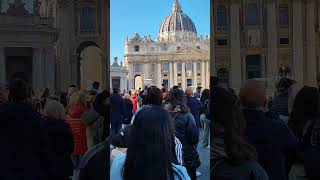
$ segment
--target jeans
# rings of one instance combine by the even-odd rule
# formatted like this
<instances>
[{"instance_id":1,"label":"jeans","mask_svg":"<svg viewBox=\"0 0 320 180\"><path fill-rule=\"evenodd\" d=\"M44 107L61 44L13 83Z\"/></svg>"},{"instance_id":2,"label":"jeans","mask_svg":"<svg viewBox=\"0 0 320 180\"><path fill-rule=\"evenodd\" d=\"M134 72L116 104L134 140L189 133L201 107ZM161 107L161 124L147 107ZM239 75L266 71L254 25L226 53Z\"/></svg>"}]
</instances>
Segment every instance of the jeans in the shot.
<instances>
[{"instance_id":1,"label":"jeans","mask_svg":"<svg viewBox=\"0 0 320 180\"><path fill-rule=\"evenodd\" d=\"M74 168L74 170L77 170L79 167L80 162L82 158L82 156L76 155L72 155L71 158Z\"/></svg>"},{"instance_id":2,"label":"jeans","mask_svg":"<svg viewBox=\"0 0 320 180\"><path fill-rule=\"evenodd\" d=\"M209 144L209 139L210 127L210 123L208 119L206 118L204 114L201 114L200 118L203 123L204 127L203 125L203 134L202 145L204 146L208 146Z\"/></svg>"}]
</instances>

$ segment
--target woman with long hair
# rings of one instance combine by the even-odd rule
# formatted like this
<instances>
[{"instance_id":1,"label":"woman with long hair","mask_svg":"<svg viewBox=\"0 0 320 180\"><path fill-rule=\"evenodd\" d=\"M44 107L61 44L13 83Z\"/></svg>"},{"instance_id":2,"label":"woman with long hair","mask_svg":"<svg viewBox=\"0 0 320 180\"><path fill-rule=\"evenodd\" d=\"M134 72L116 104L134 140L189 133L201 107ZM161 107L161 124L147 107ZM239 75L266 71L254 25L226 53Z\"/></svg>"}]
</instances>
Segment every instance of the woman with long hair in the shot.
<instances>
[{"instance_id":1,"label":"woman with long hair","mask_svg":"<svg viewBox=\"0 0 320 180\"><path fill-rule=\"evenodd\" d=\"M129 132L127 156L117 156L113 161L110 173L110 179L117 180L166 180L166 179L173 180L179 179L186 180L190 179L184 167L176 164L178 164L174 155L174 127L171 116L166 110L161 107L153 106L148 106L137 112L134 122Z\"/></svg>"},{"instance_id":2,"label":"woman with long hair","mask_svg":"<svg viewBox=\"0 0 320 180\"><path fill-rule=\"evenodd\" d=\"M208 112L206 111L211 111L208 108L209 99L210 97L210 93L209 89L204 89L202 92L200 99L200 101L202 105L202 109L200 117L201 122L203 126L203 135L202 144L205 148L206 147L209 145L209 141L210 123L209 119L207 118L205 114Z\"/></svg>"},{"instance_id":3,"label":"woman with long hair","mask_svg":"<svg viewBox=\"0 0 320 180\"><path fill-rule=\"evenodd\" d=\"M255 148L247 142L244 137L246 123L238 107L234 103L231 94L222 88L217 87L213 89L211 101L212 100L213 109L212 115L215 123L211 123L212 134L211 157L210 156L211 163L211 178L220 180L221 179L246 179L267 180L268 178L267 174L257 161L257 154Z\"/></svg>"},{"instance_id":4,"label":"woman with long hair","mask_svg":"<svg viewBox=\"0 0 320 180\"><path fill-rule=\"evenodd\" d=\"M169 93L164 103L164 107L169 111L173 118L175 125L175 133L176 137L180 140L182 144L183 158L183 164L186 168L191 179L196 179L196 170L201 164L197 150L197 145L199 141L199 135L197 126L193 116L190 111L186 104L186 99L185 95L183 91L179 89L172 89Z\"/></svg>"}]
</instances>

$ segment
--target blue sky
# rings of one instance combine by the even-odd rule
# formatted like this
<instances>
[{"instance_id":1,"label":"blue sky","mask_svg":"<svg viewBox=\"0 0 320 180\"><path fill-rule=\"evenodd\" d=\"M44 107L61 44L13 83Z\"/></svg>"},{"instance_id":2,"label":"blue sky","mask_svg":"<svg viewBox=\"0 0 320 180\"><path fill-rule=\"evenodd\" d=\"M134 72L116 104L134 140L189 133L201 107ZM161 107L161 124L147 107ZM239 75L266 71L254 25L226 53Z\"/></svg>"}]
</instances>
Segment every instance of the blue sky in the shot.
<instances>
[{"instance_id":1,"label":"blue sky","mask_svg":"<svg viewBox=\"0 0 320 180\"><path fill-rule=\"evenodd\" d=\"M170 14L172 5L175 0L110 0L110 57L112 62L113 57L117 56L120 61L124 60L123 59L124 51L124 43L127 36L130 38L137 31L142 37L151 34L152 39L156 39L159 29L161 23L166 16ZM206 35L210 33L210 0L179 0L182 7L183 12L191 18L194 22L196 26L198 34L199 36L201 34Z\"/></svg>"}]
</instances>

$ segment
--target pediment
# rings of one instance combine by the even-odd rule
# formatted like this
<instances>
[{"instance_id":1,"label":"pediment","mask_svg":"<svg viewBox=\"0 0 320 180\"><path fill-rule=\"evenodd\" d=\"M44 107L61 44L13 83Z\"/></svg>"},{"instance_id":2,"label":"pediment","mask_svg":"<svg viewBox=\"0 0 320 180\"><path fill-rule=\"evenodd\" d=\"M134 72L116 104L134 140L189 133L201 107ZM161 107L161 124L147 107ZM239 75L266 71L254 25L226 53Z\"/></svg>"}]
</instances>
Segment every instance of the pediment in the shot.
<instances>
[{"instance_id":1,"label":"pediment","mask_svg":"<svg viewBox=\"0 0 320 180\"><path fill-rule=\"evenodd\" d=\"M189 47L185 48L175 51L177 52L175 53L202 53L202 51L198 49Z\"/></svg>"}]
</instances>

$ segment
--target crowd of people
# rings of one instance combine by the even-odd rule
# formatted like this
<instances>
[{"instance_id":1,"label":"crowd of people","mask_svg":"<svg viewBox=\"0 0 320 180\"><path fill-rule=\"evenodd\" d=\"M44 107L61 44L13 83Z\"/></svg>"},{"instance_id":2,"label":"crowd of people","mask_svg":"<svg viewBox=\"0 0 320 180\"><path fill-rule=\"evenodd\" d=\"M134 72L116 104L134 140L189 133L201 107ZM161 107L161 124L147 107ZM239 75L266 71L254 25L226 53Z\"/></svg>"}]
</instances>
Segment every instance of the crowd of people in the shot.
<instances>
[{"instance_id":1,"label":"crowd of people","mask_svg":"<svg viewBox=\"0 0 320 180\"><path fill-rule=\"evenodd\" d=\"M0 138L2 145L0 152L3 156L1 166L0 179L6 180L13 179L53 180L82 179L91 179L98 176L98 179L106 179L109 175L108 171L109 163L109 157L106 155L109 148L106 147L104 153L98 153L92 157L99 156L99 162L95 162L88 160L84 163L91 165L89 166L82 165L84 174L81 172L79 167L84 156L93 148L98 145L104 143L109 133L109 124L107 99L110 95L108 91L98 92L99 86L98 82L93 83L92 89L86 90L80 90L74 85L70 86L68 93L61 93L58 95L49 91L49 89L44 89L39 96L33 95L28 79L23 76L18 75L12 77L8 86L0 85Z\"/></svg>"},{"instance_id":2,"label":"crowd of people","mask_svg":"<svg viewBox=\"0 0 320 180\"><path fill-rule=\"evenodd\" d=\"M259 82L255 80L248 80L239 91L239 95L237 96L229 90L224 89L220 87L217 79L215 79L211 91L212 93L210 97L212 101L211 134L212 138L211 153L211 178L216 179L231 179L235 180L239 179L274 180L320 180L320 124L319 91L316 87L303 86L293 80L286 78L281 78L276 85L276 91L273 96L267 99L265 87Z\"/></svg>"},{"instance_id":3,"label":"crowd of people","mask_svg":"<svg viewBox=\"0 0 320 180\"><path fill-rule=\"evenodd\" d=\"M164 85L161 89L155 86L146 87L142 90L133 90L127 93L119 93L119 89L116 85L112 90L110 98L111 138L111 143L114 147L111 153L111 161L110 178L115 180L130 179L189 179L196 180L197 174L197 169L201 164L197 148L202 127L203 129L203 139L202 144L205 148L209 146L209 90L205 88L202 92L199 86L195 93L191 86L184 90L176 86L172 87L169 91Z\"/></svg>"}]
</instances>

